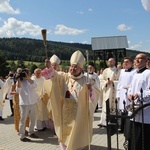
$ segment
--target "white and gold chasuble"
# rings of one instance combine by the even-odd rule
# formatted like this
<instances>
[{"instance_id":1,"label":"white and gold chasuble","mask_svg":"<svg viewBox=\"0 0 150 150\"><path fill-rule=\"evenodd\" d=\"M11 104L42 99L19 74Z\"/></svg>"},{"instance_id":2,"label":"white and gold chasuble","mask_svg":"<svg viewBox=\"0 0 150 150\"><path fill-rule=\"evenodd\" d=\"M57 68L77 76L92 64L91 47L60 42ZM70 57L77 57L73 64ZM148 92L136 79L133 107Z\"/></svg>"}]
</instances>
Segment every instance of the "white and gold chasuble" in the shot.
<instances>
[{"instance_id":1,"label":"white and gold chasuble","mask_svg":"<svg viewBox=\"0 0 150 150\"><path fill-rule=\"evenodd\" d=\"M59 73L55 72L53 78L49 80L46 80L45 84L45 89L48 94L50 98L48 104L48 108L49 106L52 111L52 116L54 123L56 135L58 136L59 142L61 142L67 146L67 150L76 150L83 147L88 145L89 140L88 137L89 137L91 142L92 136L92 131L93 115L97 102L93 102L98 100L98 96L99 92L97 88L92 87L92 91L94 95L94 100L90 100L88 101L89 97L87 93L88 91L86 84L87 80L86 78L87 77L82 74L80 76L76 77L71 76L69 73ZM88 117L88 109L90 114ZM88 103L89 101L89 110L88 107Z\"/></svg>"},{"instance_id":2,"label":"white and gold chasuble","mask_svg":"<svg viewBox=\"0 0 150 150\"><path fill-rule=\"evenodd\" d=\"M103 72L101 80L103 95L103 99L104 103L103 104L103 109L105 113L106 111L106 104L105 102L108 98L110 103L110 108L115 108L115 103L116 93L117 85L119 77L120 71L117 71L119 70L115 67L113 68L106 68ZM109 81L107 80L112 80L114 84L109 85L105 84Z\"/></svg>"}]
</instances>

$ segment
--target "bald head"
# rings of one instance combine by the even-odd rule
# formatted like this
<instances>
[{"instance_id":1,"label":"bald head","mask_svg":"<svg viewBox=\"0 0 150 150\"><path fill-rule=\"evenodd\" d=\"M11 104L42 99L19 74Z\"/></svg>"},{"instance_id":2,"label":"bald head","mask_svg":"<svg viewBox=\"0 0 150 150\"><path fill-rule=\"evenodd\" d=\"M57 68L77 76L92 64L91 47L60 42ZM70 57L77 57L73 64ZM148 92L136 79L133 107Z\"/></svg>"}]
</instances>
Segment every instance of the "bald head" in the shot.
<instances>
[{"instance_id":1,"label":"bald head","mask_svg":"<svg viewBox=\"0 0 150 150\"><path fill-rule=\"evenodd\" d=\"M136 55L135 60L134 59L135 67L138 69L142 69L140 68L146 67L148 59L146 54L142 53L138 53L140 54Z\"/></svg>"},{"instance_id":2,"label":"bald head","mask_svg":"<svg viewBox=\"0 0 150 150\"><path fill-rule=\"evenodd\" d=\"M109 58L108 61L108 66L112 68L115 66L115 62L116 63L114 58Z\"/></svg>"},{"instance_id":3,"label":"bald head","mask_svg":"<svg viewBox=\"0 0 150 150\"><path fill-rule=\"evenodd\" d=\"M42 69L38 68L34 70L34 75L37 77L35 78L40 78L42 75L41 70Z\"/></svg>"}]
</instances>

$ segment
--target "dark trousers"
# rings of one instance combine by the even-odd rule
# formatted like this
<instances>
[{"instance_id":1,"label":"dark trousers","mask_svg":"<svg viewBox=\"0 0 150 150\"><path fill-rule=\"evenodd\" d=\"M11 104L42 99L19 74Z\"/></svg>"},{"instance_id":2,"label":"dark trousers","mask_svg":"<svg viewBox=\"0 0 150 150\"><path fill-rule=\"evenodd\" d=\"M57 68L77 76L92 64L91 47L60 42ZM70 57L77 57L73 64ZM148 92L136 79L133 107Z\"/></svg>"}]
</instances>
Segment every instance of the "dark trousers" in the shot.
<instances>
[{"instance_id":1,"label":"dark trousers","mask_svg":"<svg viewBox=\"0 0 150 150\"><path fill-rule=\"evenodd\" d=\"M143 124L131 121L130 127L131 131L130 129L130 136L131 134L130 138L128 137L129 142L128 149L129 150L146 150L150 150L150 124L144 124L144 131L142 131L142 125ZM144 142L142 139L142 132L144 133ZM143 149L143 145L144 145L144 149Z\"/></svg>"},{"instance_id":2,"label":"dark trousers","mask_svg":"<svg viewBox=\"0 0 150 150\"><path fill-rule=\"evenodd\" d=\"M9 100L10 102L10 107L12 115L14 115L13 102L13 100Z\"/></svg>"},{"instance_id":3,"label":"dark trousers","mask_svg":"<svg viewBox=\"0 0 150 150\"><path fill-rule=\"evenodd\" d=\"M96 113L98 109L98 105L97 103L95 110Z\"/></svg>"},{"instance_id":4,"label":"dark trousers","mask_svg":"<svg viewBox=\"0 0 150 150\"><path fill-rule=\"evenodd\" d=\"M129 141L131 137L131 131L132 133L131 128L131 123L130 119L126 119L125 121L124 128L124 132L125 140Z\"/></svg>"}]
</instances>

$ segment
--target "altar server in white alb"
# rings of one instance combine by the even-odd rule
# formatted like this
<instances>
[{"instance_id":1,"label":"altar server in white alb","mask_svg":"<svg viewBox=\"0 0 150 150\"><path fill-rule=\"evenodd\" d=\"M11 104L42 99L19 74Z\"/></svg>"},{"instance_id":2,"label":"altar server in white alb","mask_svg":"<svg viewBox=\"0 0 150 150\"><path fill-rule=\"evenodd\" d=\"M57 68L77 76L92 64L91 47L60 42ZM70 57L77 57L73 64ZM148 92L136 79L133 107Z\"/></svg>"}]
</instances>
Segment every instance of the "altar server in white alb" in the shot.
<instances>
[{"instance_id":1,"label":"altar server in white alb","mask_svg":"<svg viewBox=\"0 0 150 150\"><path fill-rule=\"evenodd\" d=\"M100 126L106 126L106 102L109 98L110 107L111 109L115 108L115 103L116 93L117 85L119 77L119 75L120 71L116 68L115 63L115 62L114 58L109 58L108 61L108 66L110 66L103 71L101 81L100 81L102 86L103 98L103 105L101 117L100 122L101 123L97 125Z\"/></svg>"},{"instance_id":2,"label":"altar server in white alb","mask_svg":"<svg viewBox=\"0 0 150 150\"><path fill-rule=\"evenodd\" d=\"M94 85L98 88L100 87L100 83L97 73L95 73L95 67L93 62L89 62L88 67L89 78L92 80ZM87 73L84 74L87 76Z\"/></svg>"},{"instance_id":3,"label":"altar server in white alb","mask_svg":"<svg viewBox=\"0 0 150 150\"><path fill-rule=\"evenodd\" d=\"M148 61L146 54L142 53L139 53L135 58L135 63L137 70L137 72L133 77L130 87L128 91L128 97L132 104L132 102L133 98L135 103L139 103L141 102L137 101L143 97L143 104L148 103L150 102L150 69L147 69L146 67L147 59ZM134 149L137 150L142 150L142 135L143 137L142 130L142 113L140 110L135 117L135 122L133 121L131 121L131 129L133 129L133 125L134 123L135 139L130 135L131 139L129 139L129 146L128 148L132 150ZM144 109L143 113L144 119L144 145L144 150L149 150L150 148L149 140L150 138L150 106L149 106L145 108ZM143 91L143 93L141 96L141 91ZM131 131L130 133L132 133Z\"/></svg>"},{"instance_id":4,"label":"altar server in white alb","mask_svg":"<svg viewBox=\"0 0 150 150\"><path fill-rule=\"evenodd\" d=\"M133 68L133 60L131 58L127 57L125 57L123 63L123 68L125 69L121 69L121 70L118 82L117 87L116 97L118 101L118 110L119 108L122 112L122 116L124 113L124 111L125 107L129 105L129 102L127 94L128 90L132 80L133 76L136 72L136 69ZM124 126L128 126L127 125L128 121L123 119L121 119L120 122L120 132L123 132L124 130ZM128 127L126 127L125 132L129 132L128 131ZM125 124L126 121L126 125ZM125 134L126 137L126 133Z\"/></svg>"},{"instance_id":5,"label":"altar server in white alb","mask_svg":"<svg viewBox=\"0 0 150 150\"><path fill-rule=\"evenodd\" d=\"M4 83L0 78L0 121L4 121L4 118L1 116L3 116L3 112L2 114L3 110L4 103L3 96L3 91Z\"/></svg>"},{"instance_id":6,"label":"altar server in white alb","mask_svg":"<svg viewBox=\"0 0 150 150\"><path fill-rule=\"evenodd\" d=\"M47 106L47 101L44 96L45 92L44 91L44 86L43 86L45 78L43 77L42 76L41 70L42 69L38 68L34 70L34 74L31 78L31 79L36 81L37 83L37 87L35 89L37 96L39 100L37 104L35 105L37 105L36 118L35 129L40 130L38 131L43 131L48 127L49 127L48 111Z\"/></svg>"},{"instance_id":7,"label":"altar server in white alb","mask_svg":"<svg viewBox=\"0 0 150 150\"><path fill-rule=\"evenodd\" d=\"M91 84L94 85L96 87L98 87L96 88L100 90L100 81L98 77L97 73L95 73L95 67L93 62L89 62L88 66L88 70L89 80L90 78L93 83ZM96 112L98 108L98 103L96 106L95 112ZM100 91L99 93L99 98L100 96ZM84 74L87 76L87 73Z\"/></svg>"},{"instance_id":8,"label":"altar server in white alb","mask_svg":"<svg viewBox=\"0 0 150 150\"><path fill-rule=\"evenodd\" d=\"M123 68L125 69L121 69L121 70L117 86L117 90L116 97L118 100L118 108L122 110L124 110L124 107L126 106L130 104L129 103L127 95L128 89L133 77L133 76L136 72L135 68L134 70L133 67L133 60L131 58L127 57L125 57L123 63ZM125 106L124 105L123 103L125 100Z\"/></svg>"}]
</instances>

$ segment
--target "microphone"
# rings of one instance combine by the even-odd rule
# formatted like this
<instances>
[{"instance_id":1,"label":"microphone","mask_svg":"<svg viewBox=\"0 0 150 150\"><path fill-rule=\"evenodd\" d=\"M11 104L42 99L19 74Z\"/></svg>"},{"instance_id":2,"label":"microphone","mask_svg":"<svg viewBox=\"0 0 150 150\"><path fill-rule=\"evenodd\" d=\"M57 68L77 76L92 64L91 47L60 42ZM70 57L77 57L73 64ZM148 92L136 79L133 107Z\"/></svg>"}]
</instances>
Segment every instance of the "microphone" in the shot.
<instances>
[{"instance_id":1,"label":"microphone","mask_svg":"<svg viewBox=\"0 0 150 150\"><path fill-rule=\"evenodd\" d=\"M114 87L114 83L112 82L113 87ZM108 78L108 81L110 81L110 78Z\"/></svg>"},{"instance_id":2,"label":"microphone","mask_svg":"<svg viewBox=\"0 0 150 150\"><path fill-rule=\"evenodd\" d=\"M110 79L111 78L108 78L108 82ZM107 83L106 86L107 88Z\"/></svg>"}]
</instances>

